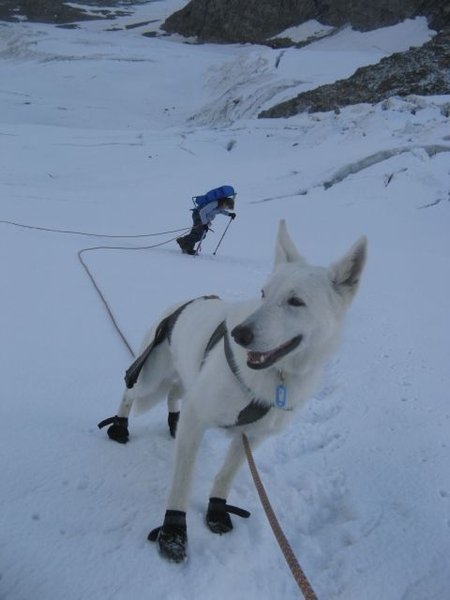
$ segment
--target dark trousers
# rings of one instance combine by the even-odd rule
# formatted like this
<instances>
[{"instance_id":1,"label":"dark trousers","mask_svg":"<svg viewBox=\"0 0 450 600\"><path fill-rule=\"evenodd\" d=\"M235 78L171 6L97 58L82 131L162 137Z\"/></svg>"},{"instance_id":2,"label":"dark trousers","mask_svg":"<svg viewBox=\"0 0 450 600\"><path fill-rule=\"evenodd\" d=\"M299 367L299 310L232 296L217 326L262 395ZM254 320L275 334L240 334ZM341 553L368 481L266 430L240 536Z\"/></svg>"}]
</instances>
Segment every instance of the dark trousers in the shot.
<instances>
[{"instance_id":1,"label":"dark trousers","mask_svg":"<svg viewBox=\"0 0 450 600\"><path fill-rule=\"evenodd\" d=\"M192 217L193 225L189 234L180 238L183 242L187 246L193 251L195 244L201 241L206 233L206 230L204 226L201 221L198 210L194 209L192 212Z\"/></svg>"}]
</instances>

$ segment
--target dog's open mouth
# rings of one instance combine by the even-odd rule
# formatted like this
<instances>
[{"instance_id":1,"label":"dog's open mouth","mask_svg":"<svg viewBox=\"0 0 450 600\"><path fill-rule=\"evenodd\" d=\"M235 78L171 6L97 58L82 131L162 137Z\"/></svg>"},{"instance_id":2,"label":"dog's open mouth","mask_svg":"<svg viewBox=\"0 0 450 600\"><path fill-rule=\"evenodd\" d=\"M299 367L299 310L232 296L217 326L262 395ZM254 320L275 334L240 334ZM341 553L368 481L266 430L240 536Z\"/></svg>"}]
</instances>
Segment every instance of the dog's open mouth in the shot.
<instances>
[{"instance_id":1,"label":"dog's open mouth","mask_svg":"<svg viewBox=\"0 0 450 600\"><path fill-rule=\"evenodd\" d=\"M254 369L264 369L272 365L281 358L285 356L297 347L300 343L302 339L302 335L299 335L274 349L266 352L261 352L249 351L247 354L247 367Z\"/></svg>"}]
</instances>

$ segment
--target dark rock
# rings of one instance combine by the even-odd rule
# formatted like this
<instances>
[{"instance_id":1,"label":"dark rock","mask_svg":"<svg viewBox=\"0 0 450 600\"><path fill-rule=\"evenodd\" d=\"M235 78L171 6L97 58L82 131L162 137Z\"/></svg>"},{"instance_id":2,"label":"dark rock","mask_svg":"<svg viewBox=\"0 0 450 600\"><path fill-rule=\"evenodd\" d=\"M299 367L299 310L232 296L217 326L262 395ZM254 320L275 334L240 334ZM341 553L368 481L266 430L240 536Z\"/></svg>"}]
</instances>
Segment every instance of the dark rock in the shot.
<instances>
[{"instance_id":1,"label":"dark rock","mask_svg":"<svg viewBox=\"0 0 450 600\"><path fill-rule=\"evenodd\" d=\"M427 16L429 25L433 30L439 31L450 26L450 2L447 0L424 0L420 4L416 12L417 15Z\"/></svg>"},{"instance_id":2,"label":"dark rock","mask_svg":"<svg viewBox=\"0 0 450 600\"><path fill-rule=\"evenodd\" d=\"M336 110L342 107L359 103L376 103L393 96L450 94L450 28L447 28L421 47L413 48L406 52L394 54L381 60L378 64L360 68L349 78L302 93L292 99L260 113L259 118L288 117L303 112L314 112Z\"/></svg>"},{"instance_id":3,"label":"dark rock","mask_svg":"<svg viewBox=\"0 0 450 600\"><path fill-rule=\"evenodd\" d=\"M9 21L26 20L34 22L42 22L56 24L65 24L77 21L97 19L108 19L129 13L123 10L125 6L145 2L145 0L79 0L76 2L77 8L62 0L0 0L0 20ZM113 8L115 4L119 7L117 9ZM84 6L90 10L84 10Z\"/></svg>"},{"instance_id":4,"label":"dark rock","mask_svg":"<svg viewBox=\"0 0 450 600\"><path fill-rule=\"evenodd\" d=\"M34 22L44 22L57 24L80 20L88 18L84 12L67 5L60 1L56 0L3 0L0 4L0 20L13 20L24 19Z\"/></svg>"},{"instance_id":5,"label":"dark rock","mask_svg":"<svg viewBox=\"0 0 450 600\"><path fill-rule=\"evenodd\" d=\"M195 36L201 41L218 42L254 42L276 34L280 31L292 25L295 20L297 23L312 19L316 11L314 0L280 0L276 2L263 0L192 0L186 7L170 16L161 27L169 33L175 32L188 37Z\"/></svg>"},{"instance_id":6,"label":"dark rock","mask_svg":"<svg viewBox=\"0 0 450 600\"><path fill-rule=\"evenodd\" d=\"M252 42L265 43L267 39L292 26L298 25L311 19L315 19L326 25L337 27L349 24L355 29L365 31L395 24L409 18L426 15L432 28L439 30L450 24L450 2L442 0L389 0L320 0L258 0L192 0L184 8L170 16L163 25L163 29L170 33L177 33L189 37L196 36L200 42Z\"/></svg>"}]
</instances>

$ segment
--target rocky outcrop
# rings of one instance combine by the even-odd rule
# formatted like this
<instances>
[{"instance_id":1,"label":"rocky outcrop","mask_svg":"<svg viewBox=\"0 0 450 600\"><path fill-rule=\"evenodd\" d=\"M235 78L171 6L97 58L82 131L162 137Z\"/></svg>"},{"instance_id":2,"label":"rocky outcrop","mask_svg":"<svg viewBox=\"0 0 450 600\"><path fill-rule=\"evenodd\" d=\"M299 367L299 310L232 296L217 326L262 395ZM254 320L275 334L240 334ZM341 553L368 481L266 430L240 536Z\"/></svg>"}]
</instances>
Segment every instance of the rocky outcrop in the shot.
<instances>
[{"instance_id":1,"label":"rocky outcrop","mask_svg":"<svg viewBox=\"0 0 450 600\"><path fill-rule=\"evenodd\" d=\"M434 29L439 30L450 24L450 3L442 0L389 0L332 0L279 0L275 2L271 0L192 0L183 9L170 16L163 25L163 30L189 37L195 37L202 42L255 42L264 43L269 38L292 26L298 25L308 20L315 19L324 24L337 27L349 24L355 29L365 31L395 24L407 18L426 16Z\"/></svg>"},{"instance_id":2,"label":"rocky outcrop","mask_svg":"<svg viewBox=\"0 0 450 600\"><path fill-rule=\"evenodd\" d=\"M375 0L276 0L196 0L192 0L184 8L170 16L162 26L166 31L197 37L199 41L222 42L263 42L287 28L314 18L325 24L337 27L349 24L355 29L363 31L394 24L406 18L422 15L427 17L432 28L439 30L450 24L450 2L441 0ZM59 0L0 0L0 20L25 20L58 24L93 18L113 18L120 14L125 14L128 6L141 3L145 4L148 0L81 0L74 2Z\"/></svg>"},{"instance_id":3,"label":"rocky outcrop","mask_svg":"<svg viewBox=\"0 0 450 600\"><path fill-rule=\"evenodd\" d=\"M5 21L12 20L20 20L25 19L30 21L56 23L64 23L83 18L83 12L66 5L56 0L3 0L0 4L0 19Z\"/></svg>"},{"instance_id":4,"label":"rocky outcrop","mask_svg":"<svg viewBox=\"0 0 450 600\"><path fill-rule=\"evenodd\" d=\"M450 26L450 2L441 0L424 0L420 4L417 10L417 15L427 16L429 25L433 30L439 31Z\"/></svg>"},{"instance_id":5,"label":"rocky outcrop","mask_svg":"<svg viewBox=\"0 0 450 600\"><path fill-rule=\"evenodd\" d=\"M412 48L406 52L394 54L381 60L378 64L360 68L350 78L316 88L300 94L292 99L260 113L259 118L288 117L303 112L314 112L336 110L342 107L359 103L376 103L393 96L450 94L450 27L419 48Z\"/></svg>"},{"instance_id":6,"label":"rocky outcrop","mask_svg":"<svg viewBox=\"0 0 450 600\"><path fill-rule=\"evenodd\" d=\"M170 16L161 27L170 34L175 32L188 37L196 37L199 41L218 42L255 42L263 40L291 26L295 20L301 22L311 19L315 11L315 0L279 0L275 2L263 0L227 0L192 0L183 9Z\"/></svg>"},{"instance_id":7,"label":"rocky outcrop","mask_svg":"<svg viewBox=\"0 0 450 600\"><path fill-rule=\"evenodd\" d=\"M0 0L0 20L7 21L25 20L33 22L40 22L56 24L65 24L83 20L106 18L113 18L121 14L127 14L122 10L126 4L138 3L132 1L122 0L118 9L111 8L116 2L113 0L96 0L95 5L89 4L86 5L86 9L83 9L83 0L77 2L72 4L66 3L62 0Z\"/></svg>"}]
</instances>

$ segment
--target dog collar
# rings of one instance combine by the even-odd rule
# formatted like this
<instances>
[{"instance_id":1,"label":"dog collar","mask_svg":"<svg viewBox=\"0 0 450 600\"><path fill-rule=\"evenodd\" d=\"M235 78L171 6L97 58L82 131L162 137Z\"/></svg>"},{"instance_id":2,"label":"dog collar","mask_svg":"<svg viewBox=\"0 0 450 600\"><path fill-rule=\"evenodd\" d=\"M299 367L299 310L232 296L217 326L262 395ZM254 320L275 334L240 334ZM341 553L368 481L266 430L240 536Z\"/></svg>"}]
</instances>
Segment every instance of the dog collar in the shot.
<instances>
[{"instance_id":1,"label":"dog collar","mask_svg":"<svg viewBox=\"0 0 450 600\"><path fill-rule=\"evenodd\" d=\"M280 372L280 384L276 387L275 402L271 403L264 399L257 397L251 389L246 385L241 376L232 350L225 321L221 322L212 335L206 347L202 363L203 364L208 354L217 344L223 337L224 341L224 351L228 366L235 377L248 396L251 400L249 404L243 409L239 413L235 423L225 427L228 428L250 424L259 420L267 414L271 408L276 407L280 410L291 411L292 408L286 408L287 396L287 391L284 385L282 375Z\"/></svg>"}]
</instances>

